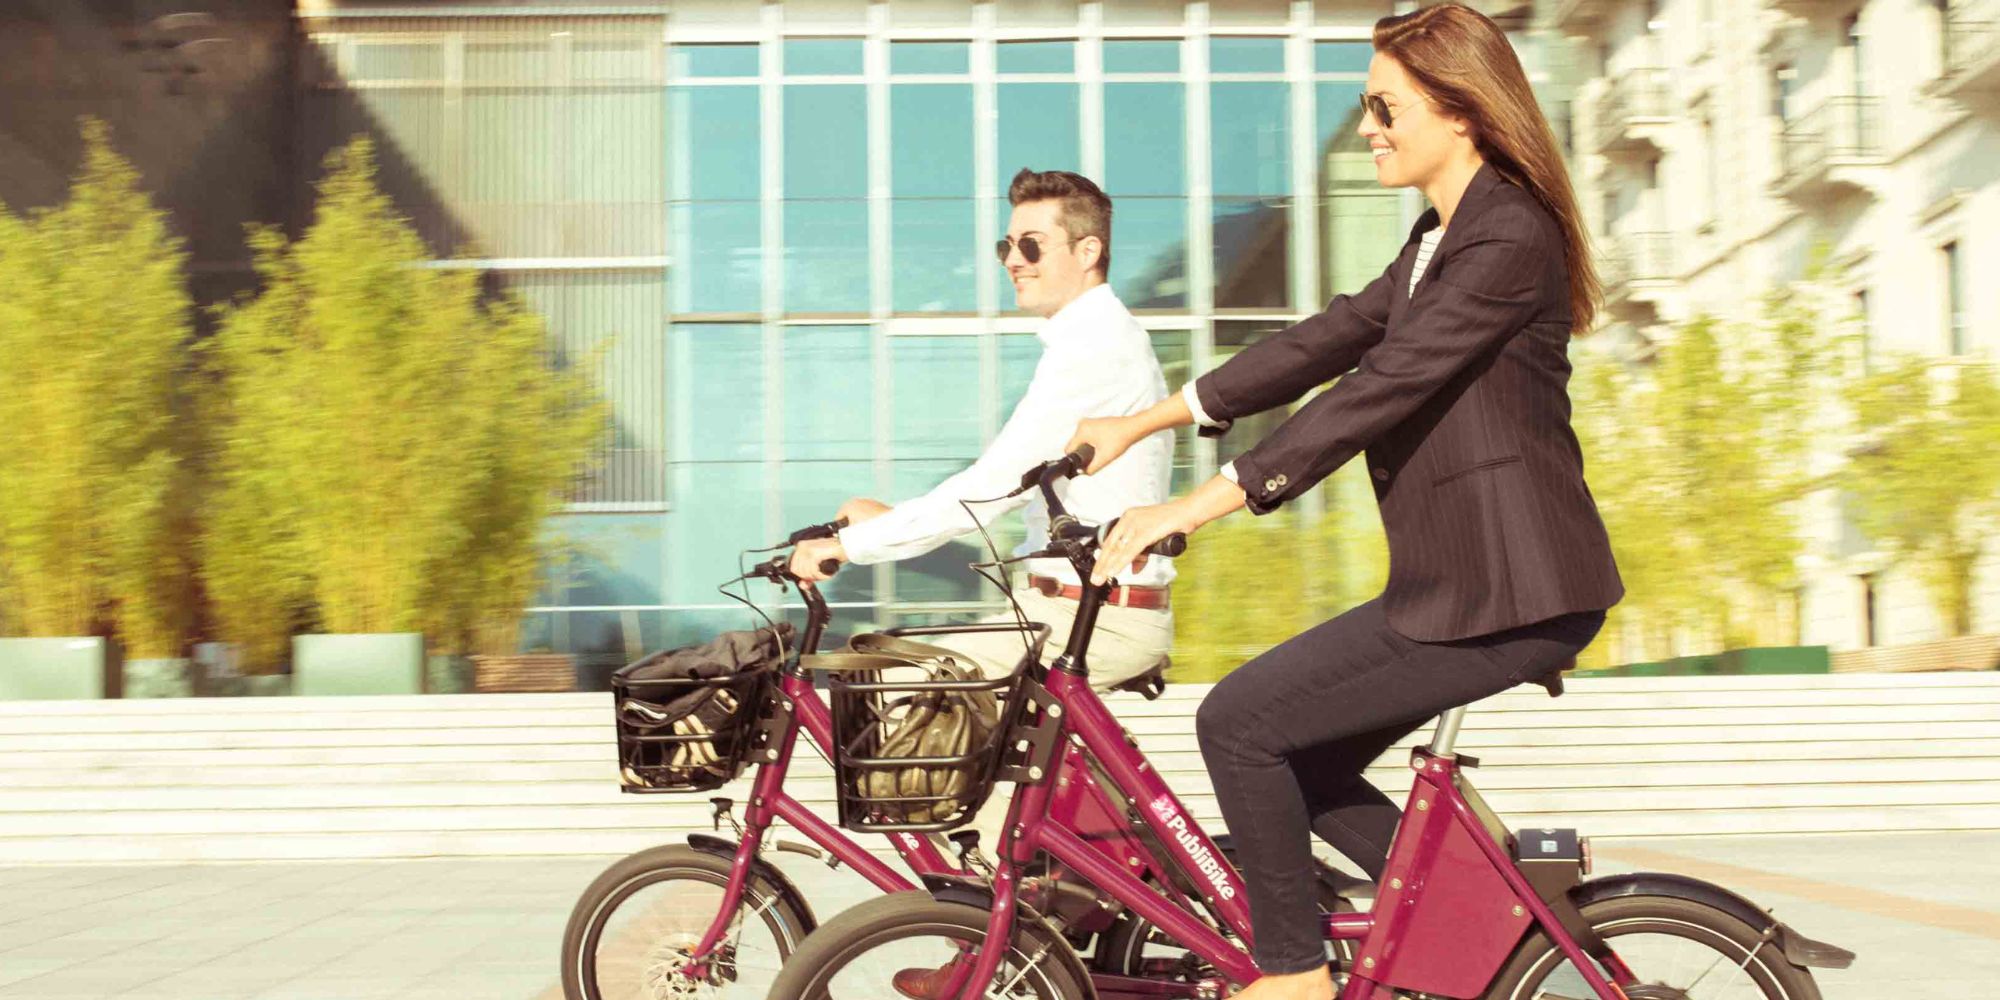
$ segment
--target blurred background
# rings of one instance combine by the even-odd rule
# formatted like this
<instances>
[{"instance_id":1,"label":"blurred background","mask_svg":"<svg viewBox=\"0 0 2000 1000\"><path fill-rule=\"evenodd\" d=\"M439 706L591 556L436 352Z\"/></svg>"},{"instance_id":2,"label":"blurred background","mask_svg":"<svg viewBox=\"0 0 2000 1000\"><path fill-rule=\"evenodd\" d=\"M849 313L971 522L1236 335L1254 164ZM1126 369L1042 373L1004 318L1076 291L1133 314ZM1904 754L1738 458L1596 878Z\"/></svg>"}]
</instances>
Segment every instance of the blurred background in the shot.
<instances>
[{"instance_id":1,"label":"blurred background","mask_svg":"<svg viewBox=\"0 0 2000 1000\"><path fill-rule=\"evenodd\" d=\"M1380 189L1356 126L1373 22L1392 8L1316 0L941 0L619 3L16 0L0 22L0 574L0 696L19 697L602 687L616 665L750 620L714 586L737 573L738 552L830 515L847 496L912 497L975 457L1024 389L1039 347L988 249L1006 227L1005 181L1020 167L1083 171L1115 198L1111 285L1148 327L1172 387L1380 273L1425 205L1415 192ZM1991 668L2000 656L2000 293L2000 7L1989 0L1564 0L1482 7L1509 31L1571 165L1607 293L1602 325L1574 344L1576 427L1631 593L1583 665L1632 673ZM1346 469L1293 508L1204 530L1176 583L1178 677L1210 680L1266 646L1379 592L1387 561L1371 490ZM994 609L998 594L964 568L980 551L964 542L908 564L846 570L828 588L844 627L925 622ZM1273 412L1216 441L1179 439L1175 487L1197 483L1285 417Z\"/></svg>"}]
</instances>

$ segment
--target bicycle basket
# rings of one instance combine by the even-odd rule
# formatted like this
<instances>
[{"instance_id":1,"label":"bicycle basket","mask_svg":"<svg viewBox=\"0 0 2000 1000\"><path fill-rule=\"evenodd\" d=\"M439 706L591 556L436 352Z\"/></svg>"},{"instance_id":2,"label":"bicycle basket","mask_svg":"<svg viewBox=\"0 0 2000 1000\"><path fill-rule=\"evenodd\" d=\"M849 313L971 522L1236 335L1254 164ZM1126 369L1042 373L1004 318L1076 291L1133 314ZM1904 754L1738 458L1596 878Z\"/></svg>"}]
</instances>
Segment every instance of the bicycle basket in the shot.
<instances>
[{"instance_id":1,"label":"bicycle basket","mask_svg":"<svg viewBox=\"0 0 2000 1000\"><path fill-rule=\"evenodd\" d=\"M710 642L653 653L614 672L612 680L622 790L629 792L696 792L714 789L734 779L744 768L756 739L756 725L792 631L792 625L781 622L774 628L726 632Z\"/></svg>"},{"instance_id":2,"label":"bicycle basket","mask_svg":"<svg viewBox=\"0 0 2000 1000\"><path fill-rule=\"evenodd\" d=\"M828 686L835 741L835 768L841 825L855 831L937 831L968 823L993 790L1008 734L1024 702L1019 693L1043 642L1037 638L1006 676L984 678L968 656L904 638L909 635L973 631L1022 632L1021 625L994 626L948 626L855 636L847 653L807 658L807 665L831 674ZM1045 640L1046 626L1033 626Z\"/></svg>"}]
</instances>

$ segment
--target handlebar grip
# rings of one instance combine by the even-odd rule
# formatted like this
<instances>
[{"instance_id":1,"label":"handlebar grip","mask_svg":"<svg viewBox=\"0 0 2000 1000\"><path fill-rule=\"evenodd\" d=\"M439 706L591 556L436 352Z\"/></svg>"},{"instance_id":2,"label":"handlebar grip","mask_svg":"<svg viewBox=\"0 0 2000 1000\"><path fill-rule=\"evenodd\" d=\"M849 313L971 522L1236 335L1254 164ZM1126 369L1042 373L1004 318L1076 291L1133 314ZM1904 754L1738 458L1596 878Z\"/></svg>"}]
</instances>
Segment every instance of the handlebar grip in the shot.
<instances>
[{"instance_id":1,"label":"handlebar grip","mask_svg":"<svg viewBox=\"0 0 2000 1000\"><path fill-rule=\"evenodd\" d=\"M786 545L796 546L802 541L832 537L849 525L848 518L839 518L833 521L814 525L794 531L787 539Z\"/></svg>"},{"instance_id":2,"label":"handlebar grip","mask_svg":"<svg viewBox=\"0 0 2000 1000\"><path fill-rule=\"evenodd\" d=\"M1089 468L1095 454L1093 446L1087 443L1079 446L1071 455L1074 473L1079 475Z\"/></svg>"},{"instance_id":3,"label":"handlebar grip","mask_svg":"<svg viewBox=\"0 0 2000 1000\"><path fill-rule=\"evenodd\" d=\"M819 564L819 568L822 574L829 576L835 575L841 565L839 561L832 559L824 559Z\"/></svg>"},{"instance_id":4,"label":"handlebar grip","mask_svg":"<svg viewBox=\"0 0 2000 1000\"><path fill-rule=\"evenodd\" d=\"M1176 532L1169 535L1145 549L1147 554L1172 558L1180 556L1185 552L1187 545L1187 536L1183 533Z\"/></svg>"}]
</instances>

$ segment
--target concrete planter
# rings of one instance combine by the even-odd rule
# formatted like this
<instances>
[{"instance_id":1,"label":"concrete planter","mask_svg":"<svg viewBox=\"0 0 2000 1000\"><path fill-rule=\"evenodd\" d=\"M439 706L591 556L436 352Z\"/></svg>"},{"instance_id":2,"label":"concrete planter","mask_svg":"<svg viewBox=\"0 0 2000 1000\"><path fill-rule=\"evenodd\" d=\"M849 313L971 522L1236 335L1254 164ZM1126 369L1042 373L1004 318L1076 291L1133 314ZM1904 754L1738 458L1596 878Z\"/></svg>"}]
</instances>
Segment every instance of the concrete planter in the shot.
<instances>
[{"instance_id":1,"label":"concrete planter","mask_svg":"<svg viewBox=\"0 0 2000 1000\"><path fill-rule=\"evenodd\" d=\"M390 634L316 634L293 637L292 693L300 696L410 694L422 694L425 665L424 639L420 633L394 633Z\"/></svg>"},{"instance_id":2,"label":"concrete planter","mask_svg":"<svg viewBox=\"0 0 2000 1000\"><path fill-rule=\"evenodd\" d=\"M0 638L0 699L23 700L96 699L120 696L123 678L118 647L102 637L61 637L57 638Z\"/></svg>"},{"instance_id":3,"label":"concrete planter","mask_svg":"<svg viewBox=\"0 0 2000 1000\"><path fill-rule=\"evenodd\" d=\"M183 658L141 658L127 660L124 665L124 698L172 698L194 696L194 686L190 660Z\"/></svg>"},{"instance_id":4,"label":"concrete planter","mask_svg":"<svg viewBox=\"0 0 2000 1000\"><path fill-rule=\"evenodd\" d=\"M574 658L567 654L534 653L505 656L476 656L472 658L475 665L475 689L480 692L540 692L573 690L576 682Z\"/></svg>"}]
</instances>

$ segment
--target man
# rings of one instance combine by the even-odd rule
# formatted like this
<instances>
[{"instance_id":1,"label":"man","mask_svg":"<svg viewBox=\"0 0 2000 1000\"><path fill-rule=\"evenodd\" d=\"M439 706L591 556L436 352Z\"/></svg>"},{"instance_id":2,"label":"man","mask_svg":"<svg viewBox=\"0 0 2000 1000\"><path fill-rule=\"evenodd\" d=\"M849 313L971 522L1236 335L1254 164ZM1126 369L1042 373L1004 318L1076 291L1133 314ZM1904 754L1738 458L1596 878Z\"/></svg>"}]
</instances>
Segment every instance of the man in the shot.
<instances>
[{"instance_id":1,"label":"man","mask_svg":"<svg viewBox=\"0 0 2000 1000\"><path fill-rule=\"evenodd\" d=\"M1060 455L1080 418L1137 414L1166 396L1165 382L1147 334L1106 284L1110 254L1112 202L1090 179L1068 172L1022 170L1011 181L1009 233L995 248L1012 281L1019 308L1046 318L1038 337L1044 349L1025 396L978 461L921 496L890 507L869 499L852 499L839 511L851 524L834 538L804 542L795 552L790 569L803 580L822 581L821 560L869 565L919 556L977 528L959 502L995 498L1016 488L1023 471ZM1145 672L1167 656L1173 634L1167 587L1175 574L1170 559L1154 558L1122 577L1098 620L1089 656L1092 685L1104 690ZM1058 486L1064 505L1081 520L1102 523L1130 508L1158 503L1168 496L1173 437L1167 432L1150 436L1100 472ZM1030 620L1051 626L1050 653L1061 648L1075 617L1081 582L1065 560L1040 559L1027 562L1027 585L1013 594ZM1004 673L1021 658L1024 646L1016 633L953 635L941 644L971 655L990 674ZM1037 490L1005 502L971 505L983 523L1025 503L1027 534L1020 554L1046 547L1048 516ZM1014 621L1010 613L989 621Z\"/></svg>"}]
</instances>

